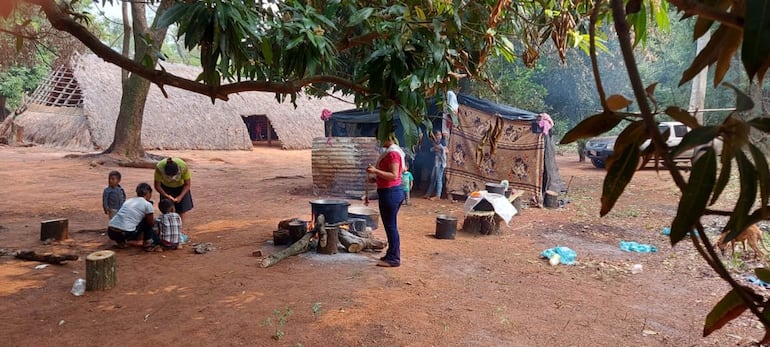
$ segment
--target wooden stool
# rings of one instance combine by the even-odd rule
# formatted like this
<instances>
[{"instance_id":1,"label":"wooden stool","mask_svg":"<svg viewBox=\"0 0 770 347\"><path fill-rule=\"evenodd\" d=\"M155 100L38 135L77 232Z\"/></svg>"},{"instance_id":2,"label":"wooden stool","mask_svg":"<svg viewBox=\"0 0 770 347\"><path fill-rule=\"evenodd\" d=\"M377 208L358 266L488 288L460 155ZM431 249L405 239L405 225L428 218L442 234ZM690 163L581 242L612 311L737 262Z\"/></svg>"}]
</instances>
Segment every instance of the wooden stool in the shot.
<instances>
[{"instance_id":1,"label":"wooden stool","mask_svg":"<svg viewBox=\"0 0 770 347\"><path fill-rule=\"evenodd\" d=\"M88 291L109 289L115 286L117 281L116 268L116 255L114 251L108 250L104 250L100 251L94 252L86 256L86 290Z\"/></svg>"},{"instance_id":2,"label":"wooden stool","mask_svg":"<svg viewBox=\"0 0 770 347\"><path fill-rule=\"evenodd\" d=\"M488 235L492 233L499 234L500 232L500 226L501 218L493 211L471 211L466 214L463 224L462 230L468 232L477 232L483 235Z\"/></svg>"}]
</instances>

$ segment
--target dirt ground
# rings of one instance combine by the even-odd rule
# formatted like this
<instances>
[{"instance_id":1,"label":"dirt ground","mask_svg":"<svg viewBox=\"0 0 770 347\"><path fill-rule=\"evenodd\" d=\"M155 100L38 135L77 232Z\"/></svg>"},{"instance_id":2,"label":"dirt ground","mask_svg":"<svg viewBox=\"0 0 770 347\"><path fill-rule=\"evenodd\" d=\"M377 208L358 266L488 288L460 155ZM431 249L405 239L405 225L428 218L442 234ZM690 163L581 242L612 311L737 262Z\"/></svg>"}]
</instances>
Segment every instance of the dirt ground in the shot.
<instances>
[{"instance_id":1,"label":"dirt ground","mask_svg":"<svg viewBox=\"0 0 770 347\"><path fill-rule=\"evenodd\" d=\"M109 170L120 169L129 198L138 182L153 180L151 169L105 167L88 159L63 158L67 153L40 147L0 147L0 250L0 306L5 315L0 324L3 346L187 345L192 346L749 346L764 334L761 325L747 313L706 339L701 336L705 316L727 289L686 241L672 249L662 231L674 215L678 193L669 179L649 169L639 173L609 217L597 218L603 172L569 154L557 157L561 173L569 187L565 209L524 208L499 235L474 235L459 231L455 240L435 239L436 214L462 215L462 203L419 199L401 209L402 267L380 268L375 266L378 253L324 255L305 253L263 270L253 252L273 253L272 232L280 220L292 217L309 218L312 195L311 152L260 148L249 151L167 151L154 154L181 156L191 165L195 209L186 216L186 229L194 243L211 242L214 251L196 255L189 245L180 250L149 254L136 247L117 251L118 285L113 289L77 297L69 293L74 279L85 276L85 256L93 251L110 248L111 243L102 232L108 222L99 205ZM81 260L35 269L40 263L16 260L11 252L22 249L79 254ZM39 240L40 221L68 217L70 239L46 245ZM576 266L551 266L538 254L556 245L570 247L578 254ZM621 239L657 245L658 253L630 253L619 250ZM629 269L639 263L644 271L634 275ZM385 239L381 226L374 235Z\"/></svg>"}]
</instances>

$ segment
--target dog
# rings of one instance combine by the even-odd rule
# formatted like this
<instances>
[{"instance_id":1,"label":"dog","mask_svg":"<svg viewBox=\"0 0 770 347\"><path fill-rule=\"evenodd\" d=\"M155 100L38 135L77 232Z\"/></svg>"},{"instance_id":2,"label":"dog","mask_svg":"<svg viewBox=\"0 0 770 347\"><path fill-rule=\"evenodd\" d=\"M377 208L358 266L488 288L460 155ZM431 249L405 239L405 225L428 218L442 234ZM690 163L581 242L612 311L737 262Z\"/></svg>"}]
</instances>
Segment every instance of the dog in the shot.
<instances>
[{"instance_id":1,"label":"dog","mask_svg":"<svg viewBox=\"0 0 770 347\"><path fill-rule=\"evenodd\" d=\"M765 255L759 248L760 244L764 250L770 252L764 243L762 235L762 230L755 224L753 224L748 227L732 240L728 242L731 246L732 251L731 256L735 251L735 242L742 242L744 253L746 250L746 241L748 241L749 246L755 253L755 258L760 258L764 259ZM728 244L723 241L727 234L728 233L723 231L716 243L722 254L724 256L727 245Z\"/></svg>"}]
</instances>

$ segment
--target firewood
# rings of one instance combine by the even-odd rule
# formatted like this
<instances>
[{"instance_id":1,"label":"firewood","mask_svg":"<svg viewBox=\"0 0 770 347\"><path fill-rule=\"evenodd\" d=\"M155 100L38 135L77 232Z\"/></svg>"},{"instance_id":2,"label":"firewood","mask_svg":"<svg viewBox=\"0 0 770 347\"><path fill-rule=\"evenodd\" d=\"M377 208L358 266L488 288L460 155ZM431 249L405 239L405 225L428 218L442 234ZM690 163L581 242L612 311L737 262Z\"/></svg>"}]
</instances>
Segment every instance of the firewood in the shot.
<instances>
[{"instance_id":1,"label":"firewood","mask_svg":"<svg viewBox=\"0 0 770 347\"><path fill-rule=\"evenodd\" d=\"M267 268L276 264L287 257L306 252L310 250L313 247L315 239L313 237L323 229L325 225L325 218L323 214L319 214L316 218L313 230L307 233L299 240L285 249L269 256L263 259L260 265L263 268Z\"/></svg>"},{"instance_id":2,"label":"firewood","mask_svg":"<svg viewBox=\"0 0 770 347\"><path fill-rule=\"evenodd\" d=\"M79 259L78 255L70 254L56 254L50 253L38 254L34 251L28 250L23 251L19 251L15 256L16 258L24 260L33 261L43 262L56 265L61 265L65 261L73 261Z\"/></svg>"},{"instance_id":3,"label":"firewood","mask_svg":"<svg viewBox=\"0 0 770 347\"><path fill-rule=\"evenodd\" d=\"M337 254L337 244L339 243L338 232L339 228L335 226L327 226L320 229L319 234L318 253L325 254Z\"/></svg>"},{"instance_id":4,"label":"firewood","mask_svg":"<svg viewBox=\"0 0 770 347\"><path fill-rule=\"evenodd\" d=\"M364 249L380 250L385 248L387 244L383 241L372 238L365 238L359 237L344 229L339 229L338 234L340 242L345 246L346 250L351 253L355 253L359 252Z\"/></svg>"},{"instance_id":5,"label":"firewood","mask_svg":"<svg viewBox=\"0 0 770 347\"><path fill-rule=\"evenodd\" d=\"M300 240L291 245L287 248L279 252L273 254L263 259L261 263L261 268L266 268L271 266L290 256L296 255L302 253L309 251L311 245L310 241L313 234L311 233L306 233Z\"/></svg>"}]
</instances>

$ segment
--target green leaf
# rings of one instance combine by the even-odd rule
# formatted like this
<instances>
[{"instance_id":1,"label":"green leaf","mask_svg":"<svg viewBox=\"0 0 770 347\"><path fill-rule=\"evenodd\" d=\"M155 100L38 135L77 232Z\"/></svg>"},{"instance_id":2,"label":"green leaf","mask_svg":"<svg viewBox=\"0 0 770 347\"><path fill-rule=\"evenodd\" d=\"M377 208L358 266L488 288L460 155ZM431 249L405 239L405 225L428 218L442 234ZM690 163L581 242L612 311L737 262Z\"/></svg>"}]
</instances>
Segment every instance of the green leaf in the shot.
<instances>
[{"instance_id":1,"label":"green leaf","mask_svg":"<svg viewBox=\"0 0 770 347\"><path fill-rule=\"evenodd\" d=\"M732 214L726 225L725 229L730 230L723 241L729 242L739 235L749 224L749 212L755 201L757 191L756 182L756 175L755 168L742 151L736 151L735 156L740 176L740 193Z\"/></svg>"},{"instance_id":2,"label":"green leaf","mask_svg":"<svg viewBox=\"0 0 770 347\"><path fill-rule=\"evenodd\" d=\"M608 158L607 167L608 171L603 184L603 189L601 199L601 205L600 216L604 216L611 211L620 196L636 171L639 160L639 146L630 145L626 147L624 151L620 152L616 151Z\"/></svg>"},{"instance_id":3,"label":"green leaf","mask_svg":"<svg viewBox=\"0 0 770 347\"><path fill-rule=\"evenodd\" d=\"M741 58L750 80L756 75L770 55L770 14L770 1L762 0L746 0L745 3L746 8L745 12L743 34L743 44L741 54Z\"/></svg>"},{"instance_id":4,"label":"green leaf","mask_svg":"<svg viewBox=\"0 0 770 347\"><path fill-rule=\"evenodd\" d=\"M749 147L755 166L760 188L760 193L761 207L765 209L768 204L768 198L770 195L770 174L767 161L764 153L757 147L753 144L749 143Z\"/></svg>"},{"instance_id":5,"label":"green leaf","mask_svg":"<svg viewBox=\"0 0 770 347\"><path fill-rule=\"evenodd\" d=\"M736 289L732 289L714 306L707 316L704 326L703 336L705 337L724 326L727 323L741 315L747 308Z\"/></svg>"},{"instance_id":6,"label":"green leaf","mask_svg":"<svg viewBox=\"0 0 770 347\"><path fill-rule=\"evenodd\" d=\"M755 268L754 272L758 279L762 280L762 281L770 283L770 270L766 268L762 267L764 268Z\"/></svg>"},{"instance_id":7,"label":"green leaf","mask_svg":"<svg viewBox=\"0 0 770 347\"><path fill-rule=\"evenodd\" d=\"M643 121L634 121L625 128L618 136L615 142L614 146L614 150L619 152L624 151L626 147L630 146L641 147L641 143L649 138L646 133L645 125Z\"/></svg>"},{"instance_id":8,"label":"green leaf","mask_svg":"<svg viewBox=\"0 0 770 347\"><path fill-rule=\"evenodd\" d=\"M720 157L721 169L714 189L714 193L708 205L712 205L716 202L730 180L732 170L731 166L733 157L734 157L732 148L727 142L723 146L722 153Z\"/></svg>"},{"instance_id":9,"label":"green leaf","mask_svg":"<svg viewBox=\"0 0 770 347\"><path fill-rule=\"evenodd\" d=\"M691 80L705 68L717 61L721 43L727 34L727 30L724 26L720 26L713 34L707 45L699 52L689 67L683 73L683 75L679 82L679 86Z\"/></svg>"},{"instance_id":10,"label":"green leaf","mask_svg":"<svg viewBox=\"0 0 770 347\"><path fill-rule=\"evenodd\" d=\"M770 117L763 117L759 118L754 118L748 121L748 124L756 129L766 133L770 133Z\"/></svg>"},{"instance_id":11,"label":"green leaf","mask_svg":"<svg viewBox=\"0 0 770 347\"><path fill-rule=\"evenodd\" d=\"M602 113L600 114L593 115L583 120L572 129L567 132L561 140L560 144L567 144L583 138L588 138L600 135L612 129L620 123L624 119L615 113Z\"/></svg>"},{"instance_id":12,"label":"green leaf","mask_svg":"<svg viewBox=\"0 0 770 347\"><path fill-rule=\"evenodd\" d=\"M628 99L621 95L615 94L607 98L607 105L611 111L616 111L624 109L632 104L633 102L632 100Z\"/></svg>"},{"instance_id":13,"label":"green leaf","mask_svg":"<svg viewBox=\"0 0 770 347\"><path fill-rule=\"evenodd\" d=\"M689 112L681 108L672 106L665 109L665 113L673 119L682 123L690 128L695 129L701 126L698 122L696 118L692 116Z\"/></svg>"},{"instance_id":14,"label":"green leaf","mask_svg":"<svg viewBox=\"0 0 770 347\"><path fill-rule=\"evenodd\" d=\"M673 246L686 237L701 217L705 209L716 180L716 154L713 148L707 147L702 155L693 165L692 171L681 197L678 207L677 212L671 227L670 241Z\"/></svg>"},{"instance_id":15,"label":"green leaf","mask_svg":"<svg viewBox=\"0 0 770 347\"><path fill-rule=\"evenodd\" d=\"M720 129L718 126L707 126L696 128L685 134L680 143L673 149L672 154L675 157L689 149L704 145L710 145L714 139L718 137Z\"/></svg>"},{"instance_id":16,"label":"green leaf","mask_svg":"<svg viewBox=\"0 0 770 347\"><path fill-rule=\"evenodd\" d=\"M750 97L737 87L730 83L724 81L723 85L728 87L732 89L736 92L736 112L742 112L750 110L754 108L754 103Z\"/></svg>"},{"instance_id":17,"label":"green leaf","mask_svg":"<svg viewBox=\"0 0 770 347\"><path fill-rule=\"evenodd\" d=\"M371 16L374 10L374 9L370 7L366 7L359 10L354 13L349 19L347 26L350 27L355 26L360 24Z\"/></svg>"}]
</instances>

